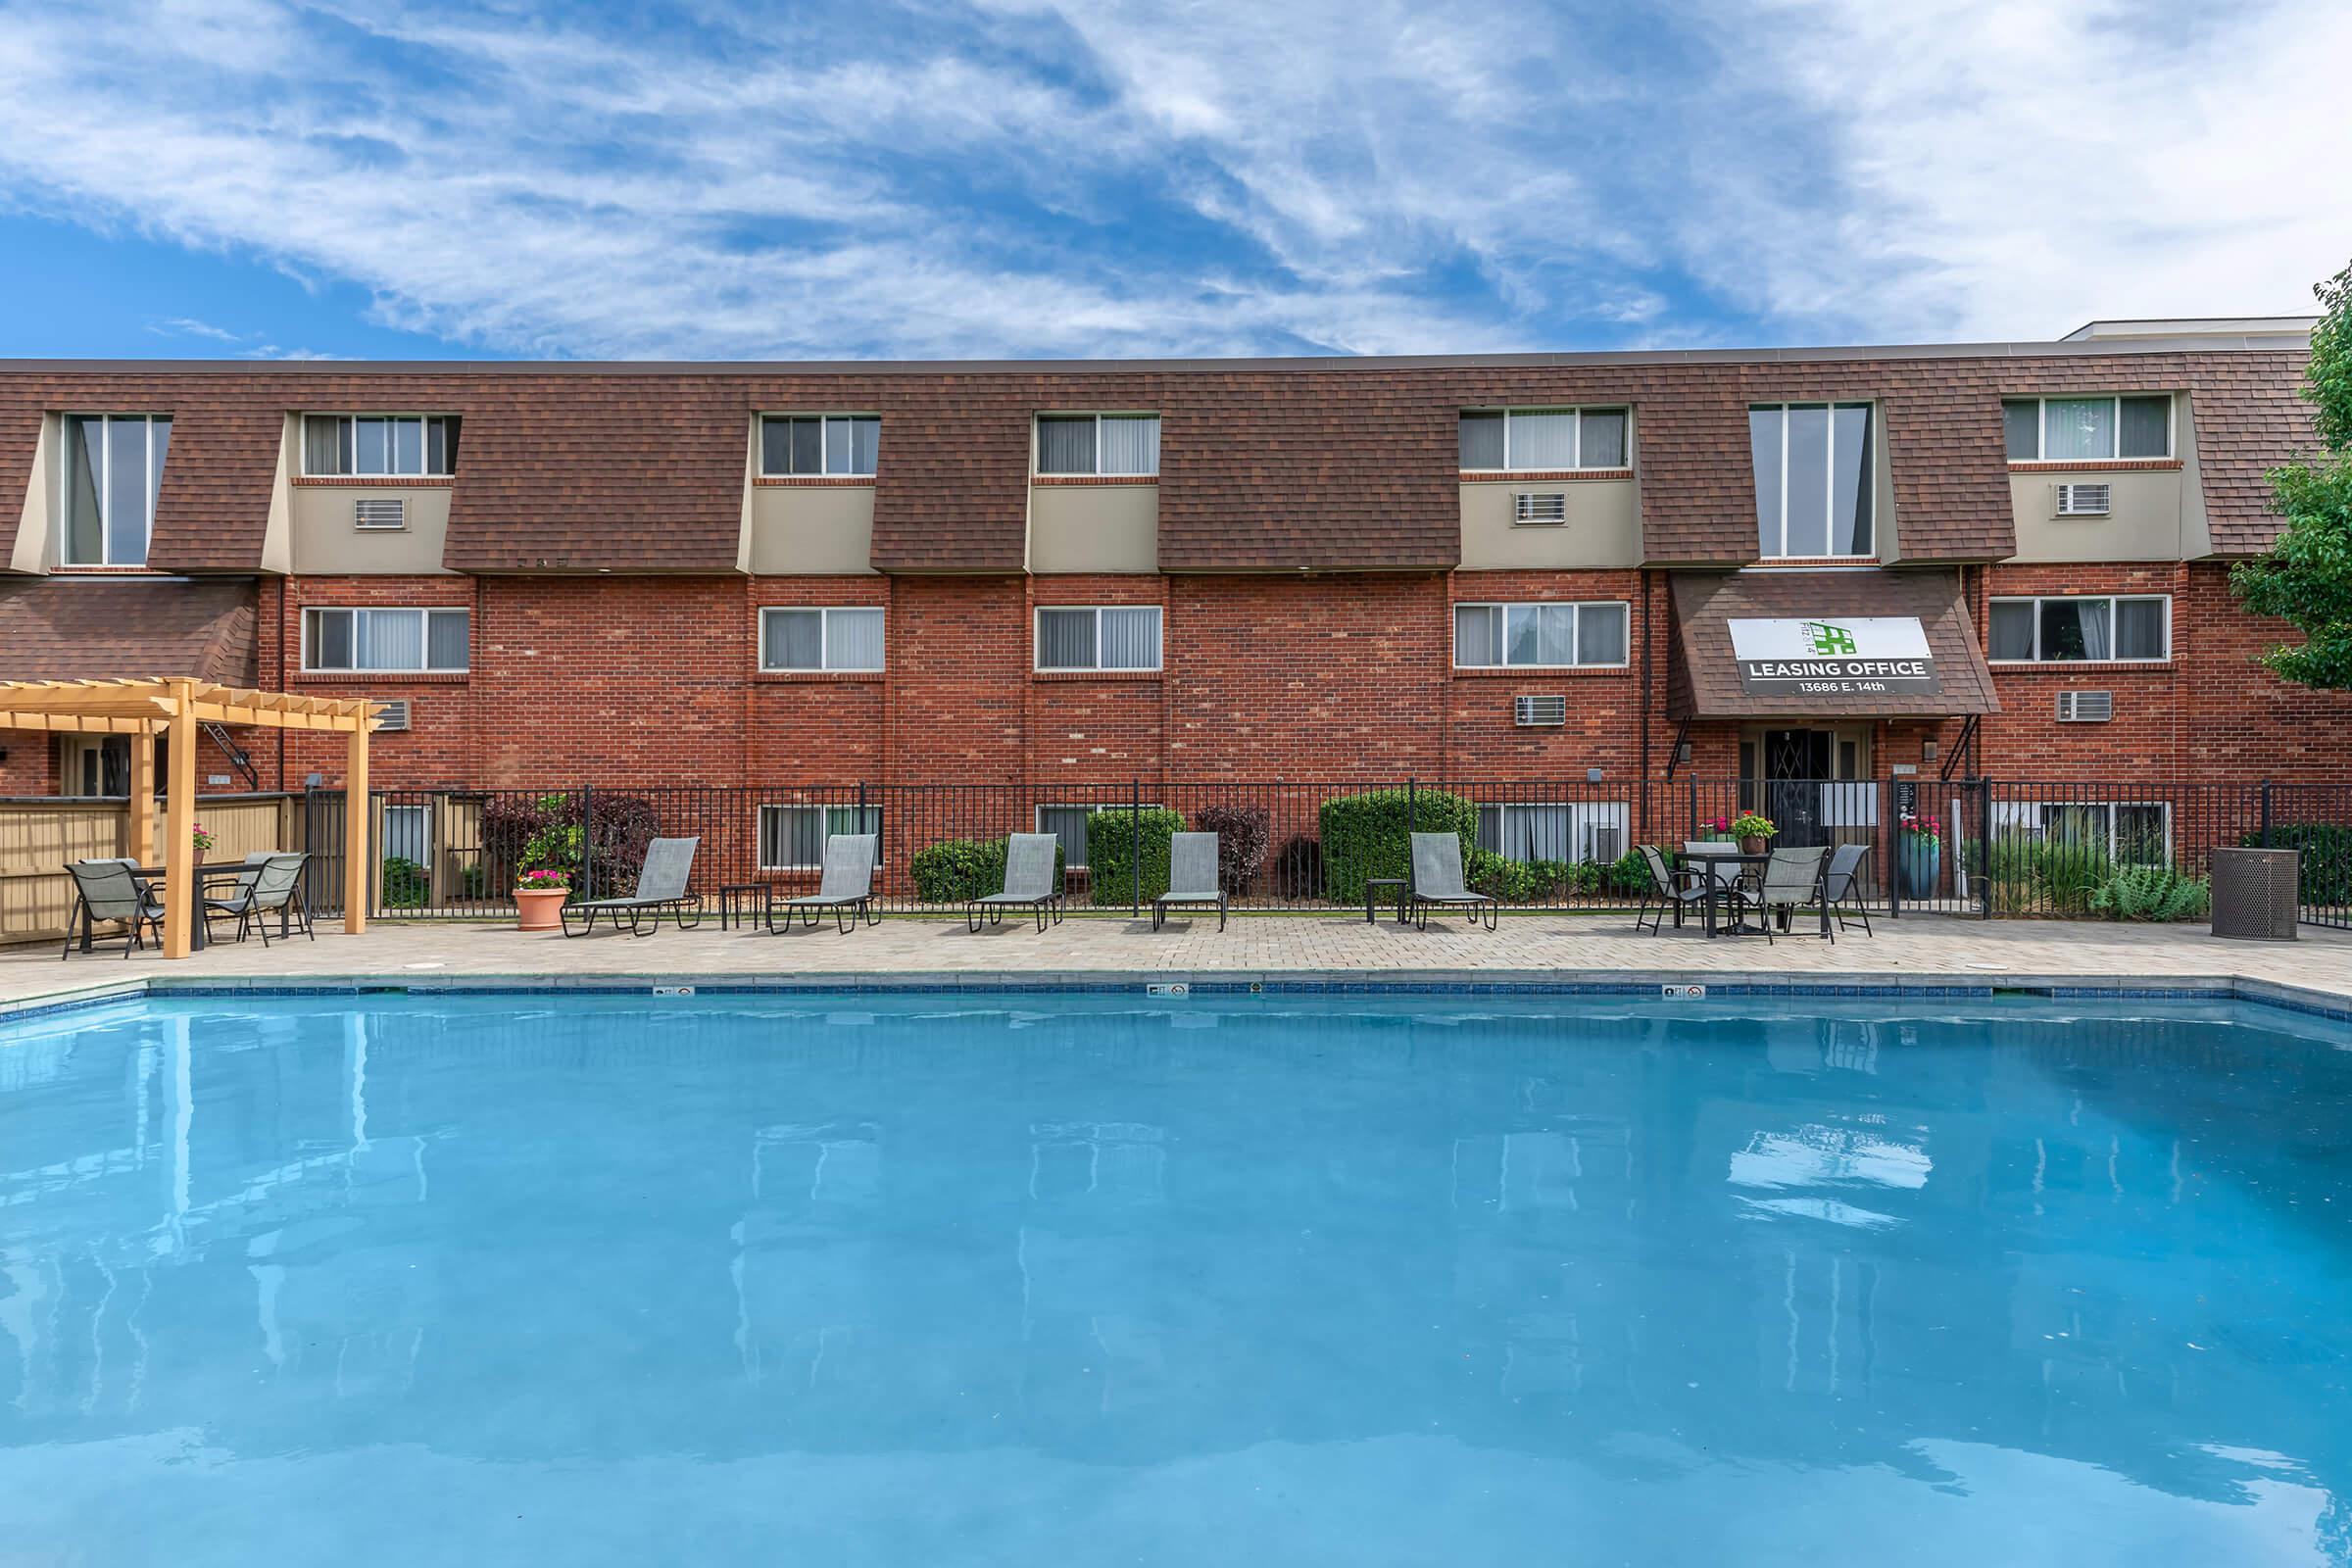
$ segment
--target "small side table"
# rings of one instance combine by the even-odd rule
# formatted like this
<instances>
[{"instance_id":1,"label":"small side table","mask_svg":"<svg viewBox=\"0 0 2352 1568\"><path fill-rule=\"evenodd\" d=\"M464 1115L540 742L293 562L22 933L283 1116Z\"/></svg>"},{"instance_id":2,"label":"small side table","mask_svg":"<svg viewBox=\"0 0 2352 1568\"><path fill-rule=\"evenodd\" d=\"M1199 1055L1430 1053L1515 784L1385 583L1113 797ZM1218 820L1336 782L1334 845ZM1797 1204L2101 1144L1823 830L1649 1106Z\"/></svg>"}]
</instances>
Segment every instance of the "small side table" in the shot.
<instances>
[{"instance_id":1,"label":"small side table","mask_svg":"<svg viewBox=\"0 0 2352 1568\"><path fill-rule=\"evenodd\" d=\"M729 929L731 921L750 927L763 905L768 884L761 882L723 883L717 891L718 903L719 928L722 932Z\"/></svg>"},{"instance_id":2,"label":"small side table","mask_svg":"<svg viewBox=\"0 0 2352 1568\"><path fill-rule=\"evenodd\" d=\"M1397 908L1397 923L1406 924L1405 892L1408 885L1407 878L1369 878L1365 884L1365 920L1367 924L1375 924L1375 906L1379 902L1378 889L1395 889Z\"/></svg>"}]
</instances>

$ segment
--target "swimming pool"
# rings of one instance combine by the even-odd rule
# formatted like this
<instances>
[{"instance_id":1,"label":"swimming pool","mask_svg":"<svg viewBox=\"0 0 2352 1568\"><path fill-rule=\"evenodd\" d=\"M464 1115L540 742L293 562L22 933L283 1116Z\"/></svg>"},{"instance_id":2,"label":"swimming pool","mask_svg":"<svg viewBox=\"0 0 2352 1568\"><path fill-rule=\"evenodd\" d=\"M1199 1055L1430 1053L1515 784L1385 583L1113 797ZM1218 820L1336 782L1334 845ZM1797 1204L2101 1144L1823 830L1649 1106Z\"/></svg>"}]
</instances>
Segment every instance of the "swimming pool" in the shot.
<instances>
[{"instance_id":1,"label":"swimming pool","mask_svg":"<svg viewBox=\"0 0 2352 1568\"><path fill-rule=\"evenodd\" d=\"M1760 999L1699 1005L1575 998L649 996L148 999L0 1027L0 1557L99 1562L1556 1563L2319 1563L2352 1553L2352 1028L2234 1003Z\"/></svg>"}]
</instances>

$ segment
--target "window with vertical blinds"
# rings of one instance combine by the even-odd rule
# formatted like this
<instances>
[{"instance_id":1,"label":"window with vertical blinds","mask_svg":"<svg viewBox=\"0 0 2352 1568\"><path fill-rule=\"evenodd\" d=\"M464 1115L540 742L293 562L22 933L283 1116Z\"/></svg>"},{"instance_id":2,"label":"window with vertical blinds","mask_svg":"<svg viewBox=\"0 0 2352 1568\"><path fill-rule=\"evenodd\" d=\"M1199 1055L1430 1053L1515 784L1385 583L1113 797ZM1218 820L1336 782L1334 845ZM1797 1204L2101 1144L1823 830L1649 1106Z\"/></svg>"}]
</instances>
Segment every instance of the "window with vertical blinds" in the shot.
<instances>
[{"instance_id":1,"label":"window with vertical blinds","mask_svg":"<svg viewBox=\"0 0 2352 1568\"><path fill-rule=\"evenodd\" d=\"M457 416L307 415L304 419L304 473L308 476L369 477L448 476L455 473L460 421Z\"/></svg>"},{"instance_id":2,"label":"window with vertical blinds","mask_svg":"<svg viewBox=\"0 0 2352 1568\"><path fill-rule=\"evenodd\" d=\"M304 669L317 672L419 673L464 672L468 666L470 612L463 609L316 608L304 611Z\"/></svg>"},{"instance_id":3,"label":"window with vertical blinds","mask_svg":"<svg viewBox=\"0 0 2352 1568\"><path fill-rule=\"evenodd\" d=\"M1459 469L1466 471L1534 471L1621 468L1628 465L1629 411L1622 408L1524 409L1463 411L1459 416Z\"/></svg>"},{"instance_id":4,"label":"window with vertical blinds","mask_svg":"<svg viewBox=\"0 0 2352 1568\"><path fill-rule=\"evenodd\" d=\"M877 471L880 416L848 414L818 416L766 416L760 422L760 473L764 477L839 476L872 476Z\"/></svg>"},{"instance_id":5,"label":"window with vertical blinds","mask_svg":"<svg viewBox=\"0 0 2352 1568\"><path fill-rule=\"evenodd\" d=\"M1161 666L1161 612L1159 606L1137 607L1061 607L1038 609L1036 623L1036 668L1041 671L1155 670Z\"/></svg>"},{"instance_id":6,"label":"window with vertical blinds","mask_svg":"<svg viewBox=\"0 0 2352 1568\"><path fill-rule=\"evenodd\" d=\"M1156 476L1159 470L1160 420L1156 415L1041 415L1036 421L1036 472L1041 475Z\"/></svg>"},{"instance_id":7,"label":"window with vertical blinds","mask_svg":"<svg viewBox=\"0 0 2352 1568\"><path fill-rule=\"evenodd\" d=\"M878 608L847 607L839 608L770 608L761 612L761 665L763 669L794 671L878 671L884 668L884 611Z\"/></svg>"}]
</instances>

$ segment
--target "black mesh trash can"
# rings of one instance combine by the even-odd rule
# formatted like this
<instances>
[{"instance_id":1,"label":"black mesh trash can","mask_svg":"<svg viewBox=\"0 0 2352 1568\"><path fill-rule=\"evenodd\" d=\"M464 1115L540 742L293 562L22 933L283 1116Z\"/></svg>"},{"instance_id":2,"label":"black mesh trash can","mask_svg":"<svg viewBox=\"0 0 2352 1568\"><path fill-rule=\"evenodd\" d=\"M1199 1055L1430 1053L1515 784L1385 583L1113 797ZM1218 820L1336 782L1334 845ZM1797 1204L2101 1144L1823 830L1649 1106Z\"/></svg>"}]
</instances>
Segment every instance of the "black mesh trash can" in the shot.
<instances>
[{"instance_id":1,"label":"black mesh trash can","mask_svg":"<svg viewBox=\"0 0 2352 1568\"><path fill-rule=\"evenodd\" d=\"M2212 851L2211 887L2212 933L2218 937L2257 940L2293 940L2297 937L2299 855L2295 850L2223 848Z\"/></svg>"}]
</instances>

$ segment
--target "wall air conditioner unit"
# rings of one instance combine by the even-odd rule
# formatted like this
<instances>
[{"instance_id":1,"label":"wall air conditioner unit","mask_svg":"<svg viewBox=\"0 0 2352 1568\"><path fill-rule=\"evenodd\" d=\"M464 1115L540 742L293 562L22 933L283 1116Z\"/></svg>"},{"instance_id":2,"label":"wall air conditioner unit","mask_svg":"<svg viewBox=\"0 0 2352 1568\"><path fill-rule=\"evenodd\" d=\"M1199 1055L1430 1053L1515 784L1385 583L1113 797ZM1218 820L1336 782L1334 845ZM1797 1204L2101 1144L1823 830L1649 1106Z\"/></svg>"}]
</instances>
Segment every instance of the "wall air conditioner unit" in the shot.
<instances>
[{"instance_id":1,"label":"wall air conditioner unit","mask_svg":"<svg viewBox=\"0 0 2352 1568\"><path fill-rule=\"evenodd\" d=\"M2101 516L2109 514L2111 508L2111 485L2104 483L2061 483L2054 486L2055 498L2055 515L2060 516Z\"/></svg>"},{"instance_id":2,"label":"wall air conditioner unit","mask_svg":"<svg viewBox=\"0 0 2352 1568\"><path fill-rule=\"evenodd\" d=\"M1566 700L1564 695L1519 696L1514 698L1514 721L1516 726L1564 726L1566 714Z\"/></svg>"},{"instance_id":3,"label":"wall air conditioner unit","mask_svg":"<svg viewBox=\"0 0 2352 1568\"><path fill-rule=\"evenodd\" d=\"M410 730L412 723L411 700L380 700L377 729L381 732Z\"/></svg>"},{"instance_id":4,"label":"wall air conditioner unit","mask_svg":"<svg viewBox=\"0 0 2352 1568\"><path fill-rule=\"evenodd\" d=\"M1559 525L1565 523L1565 492L1519 492L1514 494L1514 525Z\"/></svg>"},{"instance_id":5,"label":"wall air conditioner unit","mask_svg":"<svg viewBox=\"0 0 2352 1568\"><path fill-rule=\"evenodd\" d=\"M2106 691L2084 690L2066 690L2058 693L2056 700L2056 719L2063 722L2104 723L2113 719L2112 692Z\"/></svg>"},{"instance_id":6,"label":"wall air conditioner unit","mask_svg":"<svg viewBox=\"0 0 2352 1568\"><path fill-rule=\"evenodd\" d=\"M405 497L358 499L355 503L355 525L362 530L395 530L405 528Z\"/></svg>"}]
</instances>

